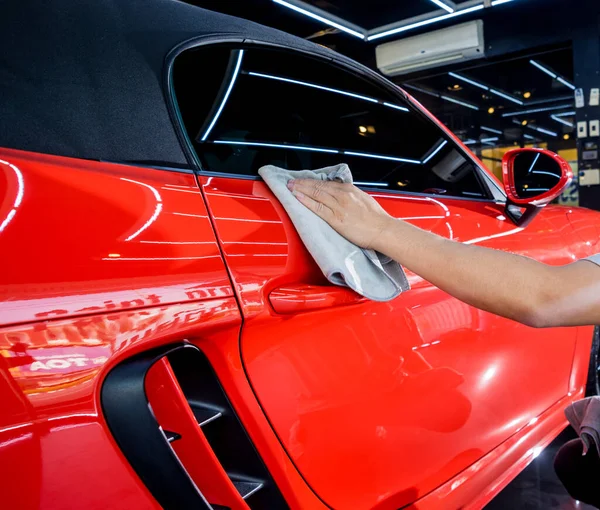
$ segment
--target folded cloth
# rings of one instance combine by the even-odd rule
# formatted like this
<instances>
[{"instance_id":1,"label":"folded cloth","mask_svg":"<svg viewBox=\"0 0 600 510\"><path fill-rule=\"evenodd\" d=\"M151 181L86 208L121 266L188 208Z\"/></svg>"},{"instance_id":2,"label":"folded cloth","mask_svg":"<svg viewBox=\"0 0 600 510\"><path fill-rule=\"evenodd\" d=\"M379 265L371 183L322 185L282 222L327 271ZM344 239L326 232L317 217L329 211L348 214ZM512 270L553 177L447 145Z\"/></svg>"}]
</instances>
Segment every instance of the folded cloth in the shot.
<instances>
[{"instance_id":1,"label":"folded cloth","mask_svg":"<svg viewBox=\"0 0 600 510\"><path fill-rule=\"evenodd\" d=\"M307 249L328 280L336 285L349 287L358 293L372 300L379 301L389 301L410 288L403 269L397 262L373 250L361 249L343 237L324 221L298 201L287 187L288 181L292 179L313 179L352 183L352 174L347 164L341 164L316 170L291 171L270 165L264 166L258 172L285 209Z\"/></svg>"},{"instance_id":2,"label":"folded cloth","mask_svg":"<svg viewBox=\"0 0 600 510\"><path fill-rule=\"evenodd\" d=\"M556 474L571 497L576 500L592 506L596 508L600 508L600 490L598 490L598 481L600 478L600 459L596 450L592 449L587 455L583 455L584 445L581 439L577 438L567 442L561 446L554 459L554 467Z\"/></svg>"},{"instance_id":3,"label":"folded cloth","mask_svg":"<svg viewBox=\"0 0 600 510\"><path fill-rule=\"evenodd\" d=\"M574 402L565 409L565 414L569 422L579 436L583 444L583 455L586 455L589 449L594 447L600 456L600 397L590 397Z\"/></svg>"}]
</instances>

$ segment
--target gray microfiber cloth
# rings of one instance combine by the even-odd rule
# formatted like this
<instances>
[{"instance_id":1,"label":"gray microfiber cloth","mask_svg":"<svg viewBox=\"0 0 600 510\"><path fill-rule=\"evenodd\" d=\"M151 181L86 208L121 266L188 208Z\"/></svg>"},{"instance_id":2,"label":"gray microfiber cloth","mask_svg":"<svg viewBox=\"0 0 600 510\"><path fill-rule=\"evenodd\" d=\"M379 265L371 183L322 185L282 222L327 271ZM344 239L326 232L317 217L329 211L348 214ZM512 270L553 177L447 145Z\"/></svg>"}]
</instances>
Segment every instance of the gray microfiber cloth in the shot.
<instances>
[{"instance_id":1,"label":"gray microfiber cloth","mask_svg":"<svg viewBox=\"0 0 600 510\"><path fill-rule=\"evenodd\" d=\"M288 181L292 179L312 179L336 181L346 183L352 183L352 174L347 164L341 164L314 170L291 171L270 165L261 167L258 172L285 209L307 249L328 280L336 285L349 287L359 294L375 301L389 301L410 288L402 267L396 262L373 250L362 249L353 244L339 234L323 220L299 202L287 187Z\"/></svg>"},{"instance_id":2,"label":"gray microfiber cloth","mask_svg":"<svg viewBox=\"0 0 600 510\"><path fill-rule=\"evenodd\" d=\"M565 414L569 422L579 436L583 444L583 456L587 453L590 448L595 447L600 456L600 397L590 397L574 402L565 409Z\"/></svg>"}]
</instances>

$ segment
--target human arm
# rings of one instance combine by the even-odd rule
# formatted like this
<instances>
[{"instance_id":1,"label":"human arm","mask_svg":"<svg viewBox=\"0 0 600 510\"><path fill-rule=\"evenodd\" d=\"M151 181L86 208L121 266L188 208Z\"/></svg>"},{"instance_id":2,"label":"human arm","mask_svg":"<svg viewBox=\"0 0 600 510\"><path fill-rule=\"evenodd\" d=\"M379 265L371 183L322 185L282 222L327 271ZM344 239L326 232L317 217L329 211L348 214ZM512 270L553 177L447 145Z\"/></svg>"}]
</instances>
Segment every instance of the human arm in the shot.
<instances>
[{"instance_id":1,"label":"human arm","mask_svg":"<svg viewBox=\"0 0 600 510\"><path fill-rule=\"evenodd\" d=\"M388 215L372 197L349 184L312 180L296 180L289 187L302 203L326 221L342 235L361 247L374 249L390 257L442 290L470 305L517 321L535 327L569 326L600 323L600 267L588 261L580 261L564 266L550 266L525 257L487 248L455 242L425 231Z\"/></svg>"}]
</instances>

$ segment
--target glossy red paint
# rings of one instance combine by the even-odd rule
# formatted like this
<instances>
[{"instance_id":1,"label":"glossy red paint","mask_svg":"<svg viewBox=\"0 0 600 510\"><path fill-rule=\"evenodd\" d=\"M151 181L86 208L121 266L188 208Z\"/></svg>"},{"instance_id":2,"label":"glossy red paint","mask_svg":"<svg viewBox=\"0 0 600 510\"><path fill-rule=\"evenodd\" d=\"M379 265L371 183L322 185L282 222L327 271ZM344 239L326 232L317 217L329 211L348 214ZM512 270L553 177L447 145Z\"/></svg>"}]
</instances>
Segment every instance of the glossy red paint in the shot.
<instances>
[{"instance_id":1,"label":"glossy red paint","mask_svg":"<svg viewBox=\"0 0 600 510\"><path fill-rule=\"evenodd\" d=\"M0 391L3 404L0 410L0 475L3 482L2 507L23 509L84 507L94 509L117 508L159 508L120 452L108 430L100 409L98 392L104 375L117 362L142 350L227 327L239 328L239 316L234 298L227 298L190 304L116 312L109 314L12 326L0 329Z\"/></svg>"},{"instance_id":2,"label":"glossy red paint","mask_svg":"<svg viewBox=\"0 0 600 510\"><path fill-rule=\"evenodd\" d=\"M287 314L300 313L320 309L326 309L334 307L355 304L367 300L349 289L341 287L306 285L291 285L277 288L270 293L269 298L270 303L276 313L283 314Z\"/></svg>"},{"instance_id":3,"label":"glossy red paint","mask_svg":"<svg viewBox=\"0 0 600 510\"><path fill-rule=\"evenodd\" d=\"M295 299L306 285L326 289L327 284L302 245L286 214L262 182L203 176L201 181L246 320L242 335L242 356L253 388L282 444L312 489L332 508L395 508L416 501L495 449L567 395L578 329L536 330L475 310L447 296L413 274L408 274L413 290L388 303L367 302L306 313L302 299L279 314L270 305L283 287ZM502 204L376 192L375 197L388 212L427 229L465 243L485 245L527 255L552 264L568 263L579 255L570 247L578 242L562 208L547 208L524 230L504 218ZM531 439L520 443L519 455L535 445ZM537 361L544 356L543 376Z\"/></svg>"},{"instance_id":4,"label":"glossy red paint","mask_svg":"<svg viewBox=\"0 0 600 510\"><path fill-rule=\"evenodd\" d=\"M233 295L230 284L194 174L89 161L0 149L0 249L4 269L0 291L0 325L45 319L114 311Z\"/></svg>"},{"instance_id":5,"label":"glossy red paint","mask_svg":"<svg viewBox=\"0 0 600 510\"><path fill-rule=\"evenodd\" d=\"M546 205L559 196L570 183L573 178L573 172L569 164L561 157L557 154L546 149L534 148L522 148L509 151L502 157L502 167L504 187L506 194L513 203L517 205L526 205L531 204L538 205ZM519 198L514 179L514 172L513 167L515 158L520 154L528 152L542 154L551 158L558 164L561 170L561 175L558 183L546 192L539 195L533 198Z\"/></svg>"}]
</instances>

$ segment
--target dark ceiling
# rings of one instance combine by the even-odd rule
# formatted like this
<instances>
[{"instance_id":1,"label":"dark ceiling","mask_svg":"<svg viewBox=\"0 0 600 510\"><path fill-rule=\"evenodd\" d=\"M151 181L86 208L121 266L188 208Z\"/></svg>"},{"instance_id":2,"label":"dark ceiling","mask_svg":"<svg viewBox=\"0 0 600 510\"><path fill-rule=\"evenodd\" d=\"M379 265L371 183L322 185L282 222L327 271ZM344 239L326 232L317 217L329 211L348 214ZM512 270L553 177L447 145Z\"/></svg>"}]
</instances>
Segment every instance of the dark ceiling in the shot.
<instances>
[{"instance_id":1,"label":"dark ceiling","mask_svg":"<svg viewBox=\"0 0 600 510\"><path fill-rule=\"evenodd\" d=\"M587 0L519 0L416 29L394 37L368 42L339 31L269 0L186 0L191 3L213 10L224 12L272 26L330 47L375 69L374 49L377 44L474 19L483 19L486 44L486 58L452 66L391 78L396 83L404 87L464 140L469 140L475 149L499 145L507 145L545 141L556 149L573 143L573 117L558 117L565 122L554 120L551 115L571 111L571 108L529 113L506 117L502 115L527 110L573 104L573 90L530 64L531 58L549 68L571 84L574 79L570 32L574 27L570 22L576 14L573 5ZM417 16L445 13L430 0L304 0L308 4L365 29L371 29ZM523 106L451 76L449 71L509 95L523 104ZM477 110L437 97L442 95L476 106ZM566 133L572 139L566 142L562 139Z\"/></svg>"}]
</instances>

